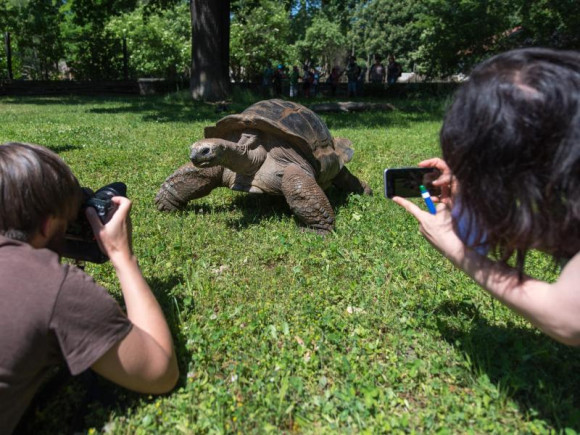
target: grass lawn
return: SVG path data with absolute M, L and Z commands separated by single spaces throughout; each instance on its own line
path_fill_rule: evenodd
M 133 202 L 134 247 L 146 277 L 162 305 L 174 334 L 182 376 L 174 392 L 158 397 L 132 394 L 88 373 L 74 379 L 59 371 L 31 408 L 25 428 L 31 433 L 290 433 L 424 433 L 543 433 L 580 430 L 580 353 L 548 339 L 490 297 L 446 261 L 420 236 L 415 219 L 383 197 L 383 168 L 414 165 L 421 159 L 439 155 L 438 136 L 446 99 L 389 100 L 399 111 L 321 115 L 334 135 L 350 138 L 357 153 L 348 168 L 372 186 L 375 196 L 345 196 L 333 190 L 328 193 L 336 212 L 336 231 L 326 237 L 302 231 L 282 198 L 254 197 L 222 188 L 189 205 L 185 211 L 171 214 L 157 212 L 153 199 L 164 179 L 187 160 L 189 144 L 202 137 L 203 129 L 225 115 L 210 105 L 194 103 L 179 95 L 145 98 L 0 98 L 0 142 L 21 141 L 45 145 L 58 153 L 71 166 L 82 185 L 95 189 L 113 181 L 124 181 Z M 87 265 L 86 270 L 120 299 L 120 291 L 111 264 Z M 558 273 L 547 258 L 533 254 L 527 272 L 539 278 L 553 281 Z M 250 102 L 246 99 L 228 106 L 231 112 L 240 111 Z

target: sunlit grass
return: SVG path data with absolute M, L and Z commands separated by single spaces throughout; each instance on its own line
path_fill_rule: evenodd
M 203 128 L 228 113 L 215 106 L 192 102 L 180 95 L 145 99 L 34 98 L 0 99 L 0 141 L 36 142 L 57 151 L 74 170 L 82 184 L 94 189 L 113 181 L 124 181 L 133 202 L 134 246 L 144 273 L 164 308 L 176 339 L 182 376 L 175 392 L 159 398 L 134 395 L 99 379 L 80 377 L 41 401 L 27 428 L 33 433 L 104 431 L 111 433 L 288 432 L 418 432 L 531 433 L 580 427 L 578 371 L 580 367 L 578 353 L 551 341 L 488 296 L 440 256 L 420 235 L 415 220 L 383 196 L 382 174 L 385 167 L 414 165 L 421 159 L 438 155 L 438 134 L 446 100 L 391 101 L 399 111 L 321 115 L 334 135 L 350 138 L 357 153 L 348 168 L 372 186 L 375 196 L 345 196 L 329 191 L 337 215 L 335 232 L 324 238 L 301 230 L 282 199 L 250 196 L 222 189 L 189 205 L 183 213 L 163 214 L 155 209 L 153 199 L 163 180 L 187 159 L 188 144 L 203 136 Z M 120 298 L 113 269 L 108 265 L 87 265 L 87 271 Z M 532 256 L 529 273 L 551 280 L 556 276 L 550 262 L 541 255 Z M 251 102 L 245 96 L 226 110 L 238 111 Z

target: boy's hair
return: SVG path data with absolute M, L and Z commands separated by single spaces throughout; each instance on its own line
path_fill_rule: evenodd
M 462 210 L 473 215 L 471 232 L 478 235 L 472 245 L 488 244 L 504 262 L 515 253 L 518 270 L 522 273 L 526 251 L 537 248 L 549 253 L 556 259 L 568 258 L 580 251 L 580 52 L 536 48 L 509 51 L 493 57 L 476 67 L 465 84 L 459 89 L 445 119 L 440 136 L 443 156 L 458 181 Z
M 28 241 L 41 226 L 43 220 L 49 216 L 62 217 L 71 220 L 76 217 L 82 198 L 82 192 L 76 178 L 70 169 L 58 155 L 48 149 L 38 145 L 21 143 L 5 143 L 0 146 L 0 234 L 13 239 Z

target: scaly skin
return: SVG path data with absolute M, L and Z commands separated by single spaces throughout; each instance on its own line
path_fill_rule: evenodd
M 191 163 L 182 166 L 166 179 L 155 198 L 155 202 L 159 211 L 174 211 L 183 209 L 189 201 L 195 199 L 208 195 L 214 188 L 221 187 L 230 187 L 224 179 L 224 168 L 220 166 L 205 168 L 197 168 Z
M 329 233 L 334 227 L 335 215 L 331 205 L 326 195 L 314 178 L 300 167 L 296 165 L 290 165 L 285 169 L 282 181 L 282 191 L 291 209 L 301 222 L 310 228 L 321 234 Z

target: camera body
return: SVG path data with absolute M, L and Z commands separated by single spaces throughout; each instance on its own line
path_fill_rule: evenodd
M 86 207 L 90 207 L 94 208 L 102 223 L 107 223 L 109 212 L 113 209 L 114 205 L 111 199 L 115 196 L 122 196 L 126 197 L 127 186 L 121 182 L 115 182 L 105 186 L 94 192 L 88 188 L 83 188 L 83 200 L 76 220 L 69 225 L 65 234 L 63 243 L 59 251 L 61 256 L 79 261 L 87 261 L 95 263 L 104 263 L 109 259 L 100 249 L 96 240 L 91 226 L 85 214 Z

